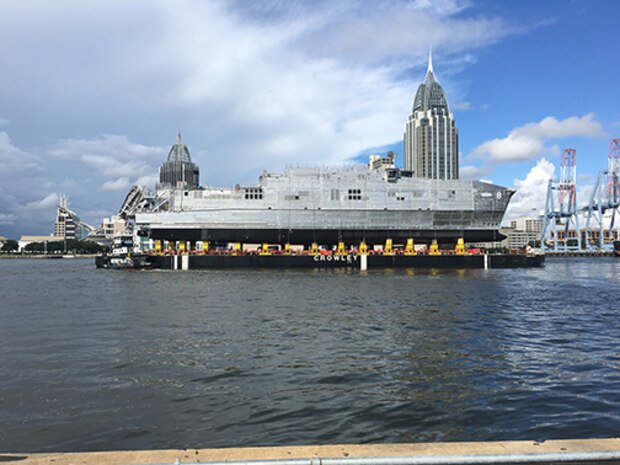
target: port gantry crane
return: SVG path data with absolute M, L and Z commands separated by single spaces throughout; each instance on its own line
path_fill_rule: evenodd
M 559 182 L 553 179 L 549 179 L 545 208 L 543 228 L 541 236 L 541 248 L 545 251 L 550 250 L 547 241 L 547 232 L 553 241 L 553 252 L 575 250 L 581 250 L 581 236 L 579 226 L 576 189 L 576 149 L 565 149 L 562 154 Z M 558 226 L 562 226 L 564 230 L 561 245 L 558 235 Z M 576 237 L 569 237 L 572 230 Z
M 616 214 L 620 214 L 619 210 L 620 204 L 620 139 L 612 139 L 609 144 L 608 163 L 607 170 L 599 172 L 594 189 L 592 192 L 588 206 L 583 209 L 587 213 L 586 227 L 586 250 L 611 250 L 614 238 L 614 230 L 616 218 Z M 611 210 L 609 228 L 608 226 L 609 237 L 605 238 L 604 214 Z M 591 230 L 591 222 L 595 224 Z M 595 230 L 598 234 L 594 235 Z

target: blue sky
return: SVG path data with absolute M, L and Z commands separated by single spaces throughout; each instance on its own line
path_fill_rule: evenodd
M 417 87 L 426 73 L 428 47 L 433 46 L 435 74 L 445 90 L 460 133 L 461 175 L 518 188 L 506 219 L 543 208 L 547 178 L 558 172 L 561 149 L 577 149 L 580 203 L 585 200 L 599 170 L 605 169 L 609 138 L 620 137 L 619 91 L 620 69 L 615 48 L 620 44 L 620 29 L 616 27 L 620 3 L 614 0 L 534 1 L 389 0 L 378 2 L 346 1 L 239 1 L 141 0 L 81 1 L 0 0 L 0 235 L 16 238 L 23 234 L 51 234 L 58 194 L 67 193 L 73 209 L 93 225 L 117 211 L 129 187 L 135 183 L 152 184 L 179 129 L 201 171 L 202 184 L 221 186 L 255 182 L 264 169 L 280 171 L 288 164 L 346 164 L 371 151 L 394 149 L 402 157 L 402 133 Z

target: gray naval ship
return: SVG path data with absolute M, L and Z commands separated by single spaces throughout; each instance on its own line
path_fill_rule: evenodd
M 461 237 L 467 242 L 499 240 L 505 237 L 497 232 L 514 190 L 479 181 L 429 179 L 414 177 L 411 172 L 396 168 L 393 153 L 384 157 L 372 155 L 367 166 L 360 164 L 342 168 L 331 167 L 289 167 L 282 173 L 263 173 L 255 185 L 226 188 L 189 188 L 186 181 L 174 187 L 162 182 L 154 195 L 145 195 L 144 190 L 130 192 L 124 207 L 134 211 L 136 227 L 153 239 L 173 241 L 208 241 L 212 244 L 223 244 L 232 242 L 290 244 L 308 245 L 315 243 L 331 246 L 341 241 L 351 245 L 364 241 L 369 245 L 384 243 L 388 237 L 398 244 L 411 238 L 418 242 L 452 243 Z M 197 177 L 197 167 L 192 164 L 186 147 L 179 138 L 176 151 L 171 150 L 167 163 L 183 163 L 182 176 Z M 159 178 L 165 177 L 165 163 Z

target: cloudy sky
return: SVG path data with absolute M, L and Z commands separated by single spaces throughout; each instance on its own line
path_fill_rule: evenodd
M 95 225 L 118 210 L 129 187 L 135 183 L 152 184 L 179 129 L 201 169 L 201 183 L 220 187 L 253 182 L 264 169 L 280 171 L 287 165 L 343 164 L 365 160 L 367 153 L 395 150 L 402 164 L 402 134 L 417 86 L 424 79 L 429 45 L 433 48 L 435 74 L 445 90 L 460 131 L 460 160 L 462 176 L 519 188 L 508 215 L 526 214 L 543 207 L 547 178 L 558 172 L 561 149 L 577 149 L 579 192 L 590 190 L 598 171 L 605 168 L 609 138 L 620 137 L 620 65 L 617 59 L 620 31 L 617 25 L 620 3 L 614 0 L 480 1 L 475 0 L 293 1 L 104 0 L 85 2 L 78 0 L 0 0 L 0 235 L 16 238 L 23 234 L 51 234 L 59 193 L 67 193 L 72 208 L 86 221 Z

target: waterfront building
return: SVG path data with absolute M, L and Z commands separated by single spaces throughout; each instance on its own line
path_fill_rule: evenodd
M 538 218 L 526 217 L 519 217 L 511 221 L 511 228 L 519 231 L 541 233 L 543 227 L 543 223 L 542 219 Z
M 434 74 L 430 52 L 426 81 L 419 86 L 413 104 L 412 113 L 409 117 L 405 127 L 404 136 L 404 169 L 413 172 L 413 176 L 434 179 L 458 179 L 459 175 L 458 156 L 458 133 L 453 114 L 449 111 L 448 102 L 441 86 L 437 81 Z
M 37 242 L 38 243 L 42 243 L 47 244 L 51 242 L 56 242 L 63 241 L 65 238 L 61 236 L 52 235 L 48 236 L 24 235 L 18 241 L 18 251 L 23 251 L 28 244 Z
M 112 239 L 116 236 L 128 234 L 127 222 L 121 218 L 117 216 L 111 216 L 111 217 L 103 219 L 102 223 L 101 232 L 103 236 L 107 239 Z
M 173 188 L 199 188 L 199 169 L 197 165 L 193 163 L 190 154 L 188 147 L 182 143 L 180 131 L 177 136 L 176 142 L 170 149 L 167 159 L 160 168 L 158 189 Z
M 79 238 L 79 229 L 78 227 L 80 220 L 76 213 L 72 211 L 68 208 L 68 199 L 65 194 L 61 194 L 60 201 L 57 210 L 56 219 L 54 225 L 54 236 L 64 239 L 74 239 Z
M 527 231 L 516 229 L 512 228 L 505 228 L 503 234 L 507 235 L 506 243 L 506 247 L 511 250 L 524 248 L 529 245 L 531 246 L 536 244 L 541 238 L 540 231 Z

